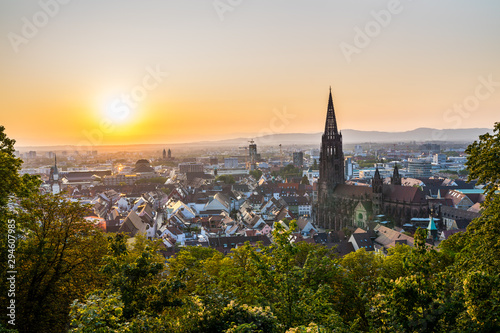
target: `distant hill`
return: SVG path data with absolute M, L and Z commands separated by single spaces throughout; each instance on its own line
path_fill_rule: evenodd
M 348 129 L 342 130 L 343 142 L 348 144 L 369 142 L 376 143 L 410 142 L 414 141 L 418 142 L 433 141 L 464 142 L 472 142 L 478 139 L 479 136 L 488 132 L 492 132 L 492 129 L 484 128 L 454 129 L 445 129 L 441 130 L 429 128 L 418 128 L 414 130 L 399 132 L 363 131 Z M 90 150 L 99 150 L 103 151 L 110 150 L 114 151 L 119 150 L 127 151 L 134 150 L 149 150 L 162 149 L 167 145 L 173 147 L 183 147 L 190 148 L 195 147 L 224 146 L 237 146 L 246 145 L 249 139 L 253 138 L 257 144 L 262 146 L 271 145 L 319 145 L 321 141 L 321 137 L 322 133 L 283 133 L 256 137 L 251 136 L 222 140 L 171 144 L 167 143 L 161 144 L 144 144 L 117 146 L 97 146 L 87 148 Z M 44 151 L 55 150 L 68 150 L 75 149 L 75 146 L 70 145 L 66 146 L 24 147 L 16 148 L 23 150 L 40 150 Z
M 435 141 L 470 142 L 478 139 L 479 136 L 493 130 L 486 128 L 456 129 L 445 129 L 441 130 L 429 128 L 419 128 L 414 130 L 401 132 L 362 131 L 349 129 L 342 130 L 343 140 L 344 143 L 360 143 L 367 142 L 380 143 L 403 142 L 418 141 L 416 142 Z M 322 133 L 298 133 L 296 134 L 277 134 L 260 137 L 255 139 L 258 144 L 274 144 L 278 143 L 285 144 L 320 144 Z

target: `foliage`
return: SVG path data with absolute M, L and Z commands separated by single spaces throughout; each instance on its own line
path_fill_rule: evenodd
M 318 170 L 319 168 L 318 163 L 316 159 L 314 159 L 312 167 L 312 170 Z
M 253 170 L 249 171 L 249 173 L 255 180 L 259 180 L 261 178 L 262 174 L 263 174 L 261 170 L 257 169 L 255 170 Z
M 83 218 L 87 212 L 87 207 L 82 206 L 77 203 L 69 202 L 57 196 L 47 195 L 33 195 L 21 201 L 16 216 L 18 239 L 16 254 L 17 269 L 18 271 L 16 300 L 18 304 L 18 316 L 23 319 L 19 322 L 18 329 L 22 332 L 49 332 L 64 331 L 67 322 L 70 303 L 76 298 L 82 297 L 88 292 L 100 286 L 102 282 L 102 277 L 96 269 L 101 265 L 101 258 L 106 252 L 106 242 L 101 231 Z
M 301 184 L 310 185 L 310 183 L 306 175 L 305 175 L 302 177 Z
M 368 156 L 366 157 L 359 157 L 357 158 L 357 162 L 359 166 L 359 168 L 367 168 L 372 167 L 377 163 L 380 161 L 374 156 Z
M 302 171 L 298 168 L 296 168 L 293 164 L 289 164 L 284 167 L 278 172 L 272 172 L 272 175 L 275 176 L 281 176 L 282 178 L 293 177 L 301 177 L 302 175 Z
M 234 184 L 235 182 L 235 180 L 233 176 L 231 175 L 220 175 L 214 180 L 217 182 L 223 182 L 225 184 Z
M 159 248 L 159 242 L 153 242 L 146 239 L 142 236 L 137 237 L 132 247 L 128 249 L 125 236 L 120 234 L 109 238 L 108 254 L 104 257 L 105 265 L 100 269 L 108 278 L 106 286 L 87 295 L 83 302 L 74 301 L 71 313 L 72 319 L 71 323 L 74 332 L 85 332 L 98 331 L 102 329 L 143 327 L 146 322 L 148 327 L 152 325 L 158 329 L 165 329 L 166 322 L 159 317 L 167 312 L 169 308 L 183 305 L 182 301 L 177 295 L 184 285 L 178 276 L 168 279 L 160 278 L 164 268 L 163 258 L 157 252 Z M 103 323 L 111 320 L 114 325 L 103 325 Z
M 500 121 L 494 125 L 494 134 L 487 133 L 479 137 L 479 141 L 476 141 L 467 148 L 466 152 L 469 156 L 466 165 L 470 173 L 468 179 L 471 180 L 477 179 L 478 183 L 485 184 L 485 192 L 487 196 L 485 203 L 485 207 L 492 199 L 496 190 L 500 189 L 500 165 L 499 161 L 500 153 Z

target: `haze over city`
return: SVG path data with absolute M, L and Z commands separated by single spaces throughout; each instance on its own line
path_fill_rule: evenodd
M 317 133 L 323 131 L 326 100 L 331 86 L 340 129 L 404 131 L 421 127 L 444 128 L 490 128 L 498 117 L 500 76 L 500 45 L 498 41 L 500 3 L 492 0 L 479 2 L 461 1 L 314 1 L 141 1 L 16 1 L 1 0 L 0 16 L 2 71 L 0 87 L 4 93 L 0 102 L 1 122 L 9 136 L 16 139 L 17 146 L 77 144 L 93 136 L 97 145 L 189 142 L 281 133 Z

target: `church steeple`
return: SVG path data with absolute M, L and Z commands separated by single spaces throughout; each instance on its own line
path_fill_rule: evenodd
M 401 177 L 399 173 L 397 164 L 396 163 L 394 170 L 393 175 L 391 179 L 391 184 L 394 185 L 402 185 Z
M 334 135 L 338 135 L 338 132 L 336 118 L 333 104 L 333 100 L 331 90 L 331 86 L 330 88 L 328 104 L 327 112 L 327 116 L 325 124 L 325 132 L 328 136 L 329 137 L 333 137 Z
M 342 147 L 342 136 L 338 131 L 331 89 L 330 90 L 329 95 L 326 121 L 324 134 L 322 135 L 322 139 L 320 155 L 320 177 L 319 182 L 321 195 L 325 196 L 329 191 L 333 191 L 337 184 L 344 184 L 344 159 Z
M 372 189 L 373 193 L 382 193 L 383 187 L 383 180 L 381 177 L 378 167 L 377 167 L 373 178 L 372 181 Z

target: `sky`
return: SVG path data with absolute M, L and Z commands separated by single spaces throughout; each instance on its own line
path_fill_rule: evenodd
M 9 137 L 16 139 L 18 146 L 41 145 L 99 145 L 188 142 L 282 133 L 323 132 L 329 91 L 331 86 L 339 129 L 405 131 L 421 127 L 444 128 L 492 128 L 500 113 L 500 1 L 428 0 L 351 1 L 331 0 L 135 0 L 0 0 L 0 121 Z

